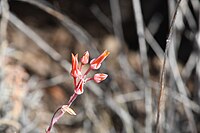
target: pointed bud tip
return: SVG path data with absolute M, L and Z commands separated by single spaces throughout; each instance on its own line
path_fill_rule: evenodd
M 110 52 L 106 50 L 104 51 L 105 55 L 106 56 L 107 56 L 111 53 Z
M 81 63 L 85 65 L 86 64 L 89 62 L 89 53 L 90 52 L 86 51 L 81 59 Z

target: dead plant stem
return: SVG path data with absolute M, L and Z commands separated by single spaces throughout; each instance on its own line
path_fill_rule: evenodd
M 178 1 L 176 5 L 175 11 L 173 15 L 172 20 L 170 24 L 169 30 L 169 34 L 166 41 L 166 46 L 164 55 L 164 59 L 161 70 L 160 83 L 160 92 L 158 102 L 157 114 L 156 125 L 156 132 L 160 132 L 160 120 L 164 111 L 165 101 L 164 94 L 165 96 L 165 81 L 166 65 L 167 57 L 170 45 L 171 45 L 171 43 L 173 32 L 173 28 L 176 17 L 178 10 L 179 5 L 181 1 L 182 0 L 178 0 Z

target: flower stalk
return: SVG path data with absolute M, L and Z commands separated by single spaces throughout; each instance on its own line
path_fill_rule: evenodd
M 102 63 L 110 53 L 106 50 L 98 57 L 90 61 L 90 66 L 86 72 L 83 75 L 81 71 L 83 66 L 89 63 L 89 53 L 87 50 L 81 58 L 81 62 L 79 67 L 78 58 L 78 54 L 74 55 L 73 53 L 72 56 L 72 68 L 71 73 L 70 73 L 73 78 L 74 82 L 74 92 L 73 94 L 66 105 L 63 105 L 56 110 L 53 115 L 49 126 L 46 130 L 46 133 L 50 133 L 51 130 L 53 126 L 65 113 L 66 112 L 70 114 L 71 115 L 76 115 L 76 113 L 70 107 L 77 97 L 79 95 L 83 93 L 84 92 L 84 88 L 83 88 L 86 82 L 94 80 L 97 83 L 99 83 L 107 78 L 108 75 L 103 73 L 100 73 L 96 74 L 92 77 L 87 78 L 87 74 L 92 70 L 94 70 L 99 69 Z

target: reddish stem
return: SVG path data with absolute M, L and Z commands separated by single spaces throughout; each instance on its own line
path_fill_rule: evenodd
M 87 78 L 86 81 L 87 82 L 91 80 L 95 80 L 94 79 L 92 76 L 91 78 Z
M 77 97 L 78 96 L 75 92 L 70 98 L 70 99 L 67 104 L 68 106 L 69 108 L 73 102 Z
M 46 133 L 50 133 L 51 130 L 54 124 L 63 116 L 65 112 L 62 110 L 62 106 L 58 108 L 54 113 L 52 117 L 51 122 L 47 130 L 46 129 Z M 75 92 L 70 98 L 70 99 L 67 104 L 68 107 L 70 107 L 73 102 L 77 97 L 78 96 Z M 60 111 L 61 111 L 58 115 L 57 117 L 56 114 Z
M 76 82 L 77 78 L 74 77 L 74 85 L 76 88 Z
M 52 117 L 51 122 L 47 130 L 46 129 L 46 133 L 50 133 L 51 129 L 56 121 L 54 121 L 54 118 L 58 111 L 61 110 L 62 107 L 59 107 L 54 113 Z

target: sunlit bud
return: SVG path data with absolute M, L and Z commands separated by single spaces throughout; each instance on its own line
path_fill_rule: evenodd
M 90 65 L 91 69 L 99 69 L 101 65 L 101 64 L 110 53 L 110 51 L 109 53 L 106 49 L 98 58 L 91 60 Z
M 78 68 L 78 54 L 75 55 L 75 57 L 72 53 L 72 66 L 71 75 L 76 78 L 81 75 L 81 73 L 79 69 Z
M 107 78 L 108 75 L 103 73 L 98 73 L 94 75 L 94 81 L 97 83 L 99 83 Z
M 85 65 L 86 64 L 89 62 L 89 53 L 90 52 L 86 51 L 81 59 L 81 63 Z

